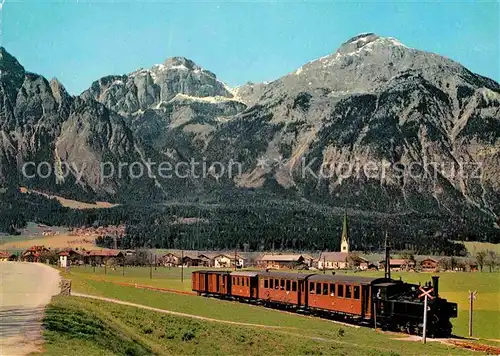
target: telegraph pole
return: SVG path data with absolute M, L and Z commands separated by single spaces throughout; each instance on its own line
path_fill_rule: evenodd
M 323 274 L 327 273 L 326 272 L 326 258 L 324 254 L 323 255 Z
M 470 302 L 469 311 L 469 337 L 472 337 L 473 329 L 473 302 L 476 298 L 477 291 L 471 292 L 470 290 L 469 292 L 469 298 Z
M 391 278 L 390 263 L 390 256 L 389 251 L 388 236 L 387 232 L 386 230 L 385 239 L 385 260 L 384 277 L 389 279 Z
M 150 264 L 149 262 L 150 266 L 150 279 L 152 279 L 152 254 L 150 254 Z
M 183 282 L 183 256 L 184 258 L 183 249 L 181 252 L 181 282 Z

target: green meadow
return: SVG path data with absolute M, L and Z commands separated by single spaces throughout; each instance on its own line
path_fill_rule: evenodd
M 459 308 L 459 315 L 457 319 L 453 319 L 454 329 L 454 334 L 458 336 L 467 336 L 468 330 L 468 311 L 469 305 L 468 294 L 469 290 L 478 292 L 474 305 L 474 336 L 486 339 L 500 339 L 500 273 L 477 272 L 473 273 L 461 272 L 446 272 L 437 274 L 440 278 L 440 296 L 457 303 Z M 125 297 L 118 292 L 114 293 L 113 289 L 120 290 L 118 286 L 103 284 L 109 286 L 104 289 L 102 282 L 117 282 L 134 283 L 172 289 L 187 291 L 191 290 L 191 272 L 200 268 L 183 268 L 184 279 L 181 283 L 181 268 L 160 267 L 156 269 L 147 267 L 126 267 L 124 272 L 120 267 L 114 270 L 99 268 L 85 267 L 72 268 L 68 276 L 73 280 L 73 289 L 80 292 L 124 299 Z M 432 273 L 416 273 L 408 272 L 400 273 L 394 272 L 392 278 L 399 278 L 412 283 L 423 283 L 431 280 Z M 369 272 L 354 273 L 360 276 L 381 276 L 383 272 Z M 172 294 L 168 294 L 168 298 L 175 298 Z M 153 278 L 150 278 L 150 272 Z M 190 296 L 181 296 L 185 298 Z
M 101 301 L 75 297 L 56 296 L 48 307 L 43 321 L 45 342 L 43 351 L 47 355 L 155 355 L 226 355 L 233 354 L 256 355 L 390 355 L 469 355 L 473 352 L 435 342 L 423 343 L 398 340 L 394 334 L 382 333 L 366 328 L 356 328 L 340 325 L 326 320 L 287 313 L 236 303 L 136 289 L 132 287 L 120 287 L 107 282 L 89 281 L 90 285 L 101 293 L 151 306 L 172 310 L 180 310 L 198 315 L 213 317 L 222 320 L 241 321 L 255 325 L 237 325 L 173 315 Z M 275 328 L 266 328 L 262 325 L 271 325 Z

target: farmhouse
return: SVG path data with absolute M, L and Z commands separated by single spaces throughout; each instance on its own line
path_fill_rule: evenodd
M 246 259 L 241 256 L 237 255 L 235 256 L 231 256 L 227 254 L 220 254 L 213 257 L 213 267 L 218 268 L 230 268 L 235 266 L 235 264 L 237 268 L 243 268 L 245 264 L 245 260 Z
M 0 261 L 8 261 L 10 256 L 6 251 L 0 251 Z
M 389 267 L 391 271 L 407 271 L 414 270 L 415 268 L 415 262 L 414 260 L 402 259 L 390 259 L 389 263 Z M 385 263 L 385 261 L 380 261 L 379 264 L 379 269 L 384 269 Z
M 301 254 L 295 255 L 289 254 L 291 255 L 264 255 L 257 261 L 257 265 L 261 268 L 272 269 L 292 269 L 304 265 L 304 258 Z
M 209 254 L 205 253 L 203 254 L 199 254 L 198 256 L 199 262 L 199 266 L 209 267 L 213 267 L 213 258 L 216 256 Z
M 117 263 L 118 261 L 123 259 L 124 257 L 123 253 L 119 250 L 95 250 L 89 251 L 85 257 L 85 263 L 89 263 L 93 265 L 110 264 Z
M 318 260 L 311 256 L 306 254 L 303 254 L 304 262 L 308 267 L 317 267 Z
M 177 266 L 181 265 L 181 254 L 167 253 L 159 258 L 159 264 L 165 266 L 169 266 L 169 267 L 173 266 Z
M 426 258 L 420 262 L 420 266 L 422 271 L 425 272 L 436 272 L 438 269 L 438 260 L 431 258 Z
M 197 254 L 195 253 L 189 253 L 184 252 L 182 258 L 182 264 L 189 267 L 192 266 L 199 266 L 200 262 L 200 260 Z
M 45 254 L 46 255 L 50 254 L 50 250 L 43 246 L 32 246 L 32 247 L 23 252 L 21 256 L 21 261 L 26 262 L 43 262 L 43 258 Z
M 370 264 L 369 260 L 366 259 L 358 255 L 354 254 L 350 254 L 348 258 L 349 262 L 351 266 L 357 268 L 361 270 L 365 270 L 369 269 Z

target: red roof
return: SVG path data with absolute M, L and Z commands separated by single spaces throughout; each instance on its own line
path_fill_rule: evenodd
M 121 251 L 119 250 L 94 250 L 88 252 L 88 256 L 108 257 L 116 257 L 121 254 Z
M 62 256 L 69 256 L 69 253 L 64 251 L 62 252 L 60 252 L 59 255 Z
M 10 254 L 8 252 L 4 251 L 0 251 L 0 258 L 6 258 L 10 257 Z

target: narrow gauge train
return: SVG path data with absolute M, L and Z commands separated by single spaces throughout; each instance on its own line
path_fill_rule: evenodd
M 411 284 L 389 278 L 374 278 L 340 275 L 293 273 L 266 271 L 261 272 L 241 271 L 236 272 L 200 270 L 192 272 L 192 290 L 202 295 L 265 305 L 269 307 L 289 309 L 298 312 L 345 320 L 359 324 L 372 325 L 376 322 L 377 326 L 384 329 L 400 331 L 412 334 L 422 334 L 424 302 L 420 297 L 419 285 Z M 438 277 L 433 277 L 433 299 L 428 300 L 427 331 L 428 337 L 447 337 L 451 335 L 452 327 L 449 319 L 457 316 L 457 304 L 438 297 Z M 430 283 L 423 288 L 431 289 Z

